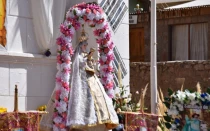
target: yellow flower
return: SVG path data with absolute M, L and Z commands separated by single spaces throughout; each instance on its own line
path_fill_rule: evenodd
M 2 113 L 7 112 L 7 108 L 3 107 L 0 107 L 0 113 Z

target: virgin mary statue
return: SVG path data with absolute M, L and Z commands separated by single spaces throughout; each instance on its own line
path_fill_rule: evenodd
M 117 126 L 119 121 L 116 112 L 115 112 L 111 98 L 109 98 L 105 91 L 103 86 L 95 73 L 94 66 L 94 61 L 92 57 L 95 49 L 91 48 L 90 52 L 86 54 L 86 49 L 88 45 L 86 33 L 83 28 L 81 36 L 79 39 L 79 43 L 76 48 L 74 54 L 72 58 L 72 63 L 70 83 L 71 89 L 69 97 L 68 106 L 67 117 L 67 121 L 66 125 L 71 131 L 71 129 L 91 131 L 104 131 L 112 129 Z

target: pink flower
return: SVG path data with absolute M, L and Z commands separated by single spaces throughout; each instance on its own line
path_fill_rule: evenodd
M 65 82 L 63 82 L 62 85 L 64 88 L 68 88 L 69 85 Z
M 108 60 L 104 63 L 108 65 L 109 65 L 111 61 Z
M 66 128 L 65 127 L 65 124 L 62 123 L 58 126 L 62 129 Z
M 61 114 L 64 119 L 68 118 L 67 117 L 67 114 L 68 113 L 64 112 Z
M 101 44 L 103 40 L 104 39 L 96 39 L 96 43 Z
M 105 37 L 106 37 L 107 41 L 109 41 L 111 37 L 111 34 L 109 33 L 107 33 Z
M 67 47 L 66 46 L 62 46 L 61 49 L 61 50 L 65 51 L 63 50 L 67 50 Z
M 56 78 L 56 82 L 61 82 L 61 78 Z
M 66 68 L 63 69 L 64 73 L 68 74 L 69 72 L 70 74 L 70 69 Z
M 112 42 L 108 45 L 109 49 L 113 49 L 114 47 L 114 43 Z
M 99 60 L 100 65 L 104 65 L 104 63 L 102 59 Z
M 99 8 L 98 11 L 101 15 L 103 12 L 102 8 Z
M 73 46 L 69 47 L 69 51 L 70 55 L 73 55 L 74 51 L 72 47 Z
M 108 55 L 107 54 L 107 59 L 110 61 L 114 60 L 114 55 L 112 54 Z
M 61 24 L 60 27 L 60 32 L 64 34 L 66 36 L 71 36 L 72 38 L 73 34 L 71 32 L 71 31 L 68 27 L 63 24 Z
M 94 8 L 93 13 L 96 14 L 97 14 L 97 12 Z
M 103 82 L 104 81 L 107 81 L 107 77 L 102 77 Z
M 60 61 L 61 60 L 61 56 L 59 55 L 57 55 L 57 61 Z
M 68 98 L 66 96 L 64 99 L 65 102 L 68 102 Z
M 108 84 L 107 82 L 106 88 L 108 89 L 112 89 L 114 84 L 112 83 L 114 82 L 109 82 Z
M 58 112 L 54 112 L 53 117 L 54 118 L 58 116 Z
M 104 48 L 104 53 L 106 53 L 106 54 L 111 50 L 107 47 Z
M 95 36 L 99 36 L 100 34 L 100 30 L 96 30 L 98 29 L 94 30 L 94 34 Z
M 64 40 L 60 37 L 58 37 L 56 43 L 57 45 L 61 45 L 63 41 Z
M 108 65 L 108 69 L 106 69 L 110 72 L 113 72 L 113 67 L 109 66 Z
M 91 13 L 91 10 L 88 8 L 87 7 L 86 12 L 87 14 Z
M 113 94 L 109 94 L 107 95 L 111 98 L 114 98 Z
M 98 20 L 97 24 L 99 24 L 103 23 L 105 19 L 103 18 L 99 20 Z

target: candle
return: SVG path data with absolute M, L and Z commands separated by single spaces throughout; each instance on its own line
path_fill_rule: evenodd
M 15 85 L 15 89 L 14 100 L 14 112 L 17 112 L 18 110 L 18 90 L 17 85 Z

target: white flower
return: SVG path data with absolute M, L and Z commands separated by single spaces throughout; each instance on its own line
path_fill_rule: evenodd
M 171 124 L 171 128 L 174 129 L 178 128 L 177 127 L 177 125 L 175 124 Z
M 78 19 L 79 23 L 84 24 L 85 23 L 84 19 L 80 18 L 79 17 L 79 21 Z
M 62 63 L 61 66 L 61 70 L 70 68 L 70 64 L 64 63 Z
M 95 17 L 96 20 L 98 20 L 102 18 L 102 16 L 97 10 Z
M 95 18 L 95 14 L 93 13 L 89 13 L 88 15 L 87 13 L 87 17 L 89 20 L 93 20 Z
M 74 9 L 76 13 L 76 15 L 80 17 L 82 15 L 82 11 L 77 8 L 74 8 Z
M 60 101 L 59 104 L 61 106 L 56 107 L 56 108 L 60 114 L 66 111 L 67 110 L 67 106 L 66 102 L 62 101 Z
M 209 101 L 210 101 L 210 95 L 208 93 L 206 97 L 205 95 L 205 99 Z
M 107 59 L 108 58 L 104 55 L 102 55 L 101 58 L 104 63 Z
M 69 92 L 63 88 L 61 90 L 60 98 L 63 99 L 66 97 L 68 98 L 68 96 Z
M 183 111 L 184 109 L 182 104 L 178 104 L 179 111 Z
M 186 96 L 185 92 L 179 91 L 178 89 L 177 94 L 177 96 L 181 103 L 182 102 L 183 104 L 183 102 L 186 97 Z
M 61 66 L 58 62 L 57 64 L 57 70 L 60 70 L 61 68 Z
M 189 91 L 185 91 L 186 94 L 191 101 L 195 100 L 196 94 L 194 93 L 190 93 Z
M 102 29 L 106 24 L 105 20 L 104 22 L 100 24 L 96 24 L 95 28 L 98 29 Z
M 68 17 L 73 18 L 74 18 L 74 15 L 72 11 L 68 11 L 66 15 L 67 17 L 68 19 Z
M 57 126 L 53 125 L 53 131 L 60 131 Z
M 62 122 L 62 118 L 59 116 L 56 117 L 52 120 L 56 123 L 61 123 Z
M 86 12 L 86 9 L 83 9 L 81 12 L 82 17 Z

